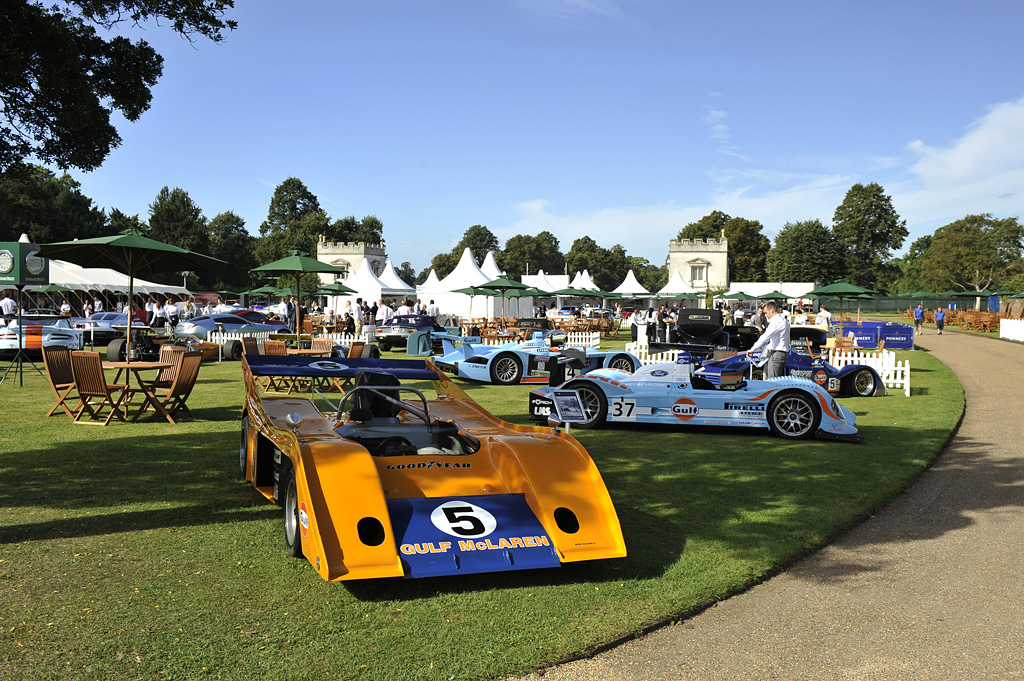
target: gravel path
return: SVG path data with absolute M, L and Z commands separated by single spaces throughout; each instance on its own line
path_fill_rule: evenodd
M 919 347 L 934 354 L 957 374 L 966 392 L 967 408 L 960 429 L 946 450 L 915 484 L 868 520 L 826 548 L 770 580 L 683 623 L 662 629 L 592 658 L 543 671 L 544 680 L 647 681 L 689 679 L 867 680 L 872 679 L 1001 680 L 1024 679 L 1024 403 L 1024 345 L 953 332 L 938 336 L 931 330 L 916 339 Z

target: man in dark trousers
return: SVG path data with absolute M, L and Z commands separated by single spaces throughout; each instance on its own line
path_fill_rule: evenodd
M 778 312 L 778 307 L 776 301 L 768 301 L 764 306 L 768 324 L 764 332 L 746 353 L 750 357 L 756 350 L 765 349 L 769 354 L 768 362 L 765 366 L 765 378 L 772 378 L 785 376 L 785 367 L 791 342 L 790 325 L 788 319 Z

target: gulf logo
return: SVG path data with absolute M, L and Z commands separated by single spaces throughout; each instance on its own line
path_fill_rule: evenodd
M 309 528 L 309 519 L 304 499 L 300 504 L 299 509 L 299 521 L 303 539 L 307 536 Z
M 681 398 L 674 403 L 671 409 L 672 413 L 679 419 L 685 421 L 694 418 L 699 412 L 699 408 L 693 400 L 688 398 Z
M 818 370 L 814 376 L 814 381 L 819 385 L 824 385 L 827 381 L 827 374 L 822 370 Z

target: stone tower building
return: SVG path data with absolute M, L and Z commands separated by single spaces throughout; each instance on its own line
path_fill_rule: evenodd
M 730 281 L 728 262 L 728 241 L 723 235 L 720 239 L 670 240 L 669 245 L 668 268 L 669 281 L 673 278 L 675 270 L 679 272 L 683 280 L 698 291 L 703 291 L 728 288 Z
M 337 280 L 343 281 L 358 270 L 363 260 L 367 260 L 374 275 L 380 275 L 385 265 L 387 257 L 384 241 L 377 243 L 355 242 L 330 242 L 321 234 L 318 239 L 316 257 L 320 261 L 346 270 L 347 274 Z M 326 274 L 320 274 L 321 284 L 332 284 L 336 279 L 334 275 Z

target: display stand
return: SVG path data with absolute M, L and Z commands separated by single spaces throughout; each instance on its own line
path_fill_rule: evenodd
M 23 387 L 23 366 L 26 361 L 42 376 L 45 376 L 44 372 L 28 357 L 24 350 L 23 345 L 25 334 L 22 322 L 22 292 L 25 286 L 20 284 L 15 286 L 18 292 L 17 300 L 18 302 L 18 350 L 4 374 L 0 379 L 0 386 L 4 383 L 12 371 L 16 371 L 19 381 L 19 387 Z

